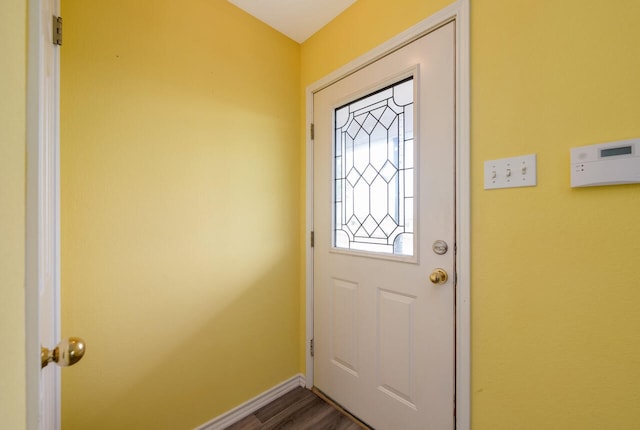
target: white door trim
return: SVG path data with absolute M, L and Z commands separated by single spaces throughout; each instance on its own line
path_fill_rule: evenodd
M 457 281 L 456 286 L 456 430 L 470 430 L 470 346 L 471 342 L 470 321 L 470 112 L 470 49 L 469 0 L 459 0 L 454 3 L 344 66 L 306 88 L 306 123 L 308 131 L 313 121 L 313 95 L 324 88 L 409 43 L 424 34 L 452 20 L 456 20 L 456 207 L 456 239 L 457 243 L 456 264 Z M 312 387 L 314 382 L 313 361 L 309 346 L 314 334 L 313 271 L 313 249 L 310 244 L 313 227 L 313 146 L 310 132 L 307 132 L 306 143 L 306 299 L 306 372 L 307 387 Z
M 46 283 L 46 276 L 52 277 L 49 283 L 53 290 L 52 309 L 47 313 L 51 318 L 48 324 L 56 341 L 60 338 L 60 255 L 59 133 L 59 50 L 52 47 L 52 19 L 46 11 L 51 11 L 59 17 L 59 0 L 28 0 L 28 29 L 27 108 L 27 169 L 26 178 L 27 184 L 25 277 L 26 405 L 27 409 L 26 430 L 60 429 L 60 368 L 51 365 L 49 371 L 52 389 L 45 394 L 43 404 L 41 404 L 40 321 L 41 317 L 39 288 Z M 46 49 L 53 49 L 52 64 L 47 63 L 45 53 Z M 54 417 L 48 413 L 44 415 L 48 422 L 41 422 L 41 407 L 46 407 Z M 52 81 L 45 80 L 47 67 L 51 67 Z M 56 345 L 44 345 L 50 348 Z

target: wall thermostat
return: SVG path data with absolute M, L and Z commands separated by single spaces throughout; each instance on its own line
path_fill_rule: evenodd
M 622 141 L 612 142 L 574 148 L 571 149 L 571 187 L 581 187 L 640 183 L 640 138 Z

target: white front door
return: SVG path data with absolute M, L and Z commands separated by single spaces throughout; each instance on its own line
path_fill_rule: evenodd
M 455 117 L 455 22 L 450 22 L 314 94 L 313 105 L 315 130 L 314 149 L 314 385 L 350 412 L 377 430 L 451 429 L 455 426 Z M 449 278 L 444 281 L 437 268 L 447 273 Z

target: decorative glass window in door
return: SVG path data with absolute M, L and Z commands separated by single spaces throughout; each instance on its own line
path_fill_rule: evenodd
M 413 78 L 409 78 L 335 109 L 334 188 L 334 225 L 333 246 L 337 248 L 409 256 L 414 254 L 413 238 L 414 234 L 414 161 L 413 110 L 414 83 Z

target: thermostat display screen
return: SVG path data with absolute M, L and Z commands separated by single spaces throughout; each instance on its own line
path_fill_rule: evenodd
M 632 154 L 632 146 L 623 146 L 625 147 L 620 147 L 605 149 L 603 149 L 599 152 L 601 152 L 601 157 L 606 157 L 622 155 L 627 155 Z

